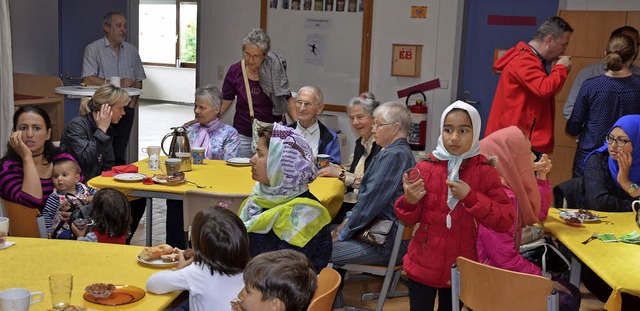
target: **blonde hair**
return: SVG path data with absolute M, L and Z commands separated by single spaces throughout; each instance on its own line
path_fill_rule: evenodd
M 106 103 L 113 107 L 115 105 L 119 104 L 126 105 L 130 102 L 130 98 L 125 90 L 107 83 L 106 85 L 101 86 L 97 89 L 92 97 L 85 97 L 81 100 L 80 109 L 80 115 L 84 116 L 91 112 L 99 111 L 102 105 Z

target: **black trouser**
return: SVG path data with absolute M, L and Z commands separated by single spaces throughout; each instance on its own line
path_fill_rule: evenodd
M 438 295 L 438 311 L 447 311 L 452 310 L 452 292 L 451 288 L 436 288 L 408 279 L 409 294 L 410 300 L 410 311 L 433 310 L 434 308 L 436 295 Z
M 166 243 L 170 245 L 181 249 L 185 249 L 185 236 L 183 218 L 183 201 L 179 200 L 173 200 L 167 199 L 166 202 L 167 209 L 166 210 Z
M 132 222 L 130 226 L 130 234 L 126 240 L 126 244 L 129 245 L 134 234 L 144 213 L 146 206 L 146 199 L 142 198 L 138 199 L 128 202 L 130 203 L 131 210 Z
M 117 124 L 111 124 L 113 131 L 113 141 L 112 143 L 114 152 L 115 160 L 115 165 L 123 165 L 128 163 L 127 158 L 127 149 L 129 142 L 130 137 L 135 115 L 135 109 L 125 105 L 125 114 L 120 120 Z

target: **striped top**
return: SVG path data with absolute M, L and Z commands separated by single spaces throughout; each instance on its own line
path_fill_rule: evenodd
M 10 160 L 4 160 L 0 166 L 0 197 L 8 201 L 24 205 L 28 207 L 35 208 L 42 210 L 46 201 L 54 189 L 53 183 L 51 179 L 40 179 L 41 185 L 42 185 L 43 197 L 39 199 L 32 196 L 22 191 L 23 176 L 23 168 L 21 162 Z

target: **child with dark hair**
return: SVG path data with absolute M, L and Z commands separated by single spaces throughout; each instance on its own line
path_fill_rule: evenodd
M 42 213 L 43 215 L 47 232 L 50 238 L 65 239 L 73 239 L 71 229 L 67 221 L 70 215 L 72 206 L 79 207 L 92 201 L 93 195 L 98 191 L 95 188 L 85 185 L 81 181 L 81 171 L 79 166 L 75 159 L 69 154 L 61 154 L 54 157 L 53 162 L 53 169 L 52 182 L 55 188 L 53 192 L 48 198 Z
M 219 206 L 207 207 L 195 215 L 192 224 L 191 236 L 194 256 L 187 260 L 181 252 L 176 271 L 164 271 L 153 274 L 147 282 L 147 291 L 157 294 L 162 294 L 177 290 L 189 290 L 189 310 L 216 310 L 227 309 L 230 301 L 235 298 L 236 293 L 243 288 L 243 271 L 250 259 L 248 235 L 245 226 L 238 216 L 231 211 Z
M 309 259 L 301 252 L 289 249 L 279 250 L 260 254 L 251 260 L 244 271 L 244 289 L 238 294 L 239 302 L 232 304 L 233 311 L 251 311 L 268 310 L 291 311 L 305 311 L 309 305 L 317 287 L 317 276 Z
M 92 218 L 95 225 L 86 227 L 81 230 L 78 229 L 75 224 L 71 224 L 71 231 L 82 241 L 121 244 L 125 244 L 130 224 L 132 221 L 129 202 L 125 195 L 115 189 L 105 188 L 98 191 L 95 195 L 93 201 L 93 211 Z

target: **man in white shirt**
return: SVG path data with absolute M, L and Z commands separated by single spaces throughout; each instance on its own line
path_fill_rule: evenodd
M 315 157 L 318 154 L 326 154 L 330 156 L 330 161 L 336 164 L 340 164 L 341 160 L 340 151 L 340 147 L 337 134 L 320 122 L 317 118 L 324 108 L 322 91 L 317 86 L 304 86 L 298 91 L 298 96 L 295 102 L 298 114 L 298 121 L 288 125 L 302 134 L 310 145 Z

